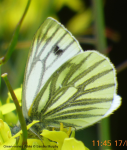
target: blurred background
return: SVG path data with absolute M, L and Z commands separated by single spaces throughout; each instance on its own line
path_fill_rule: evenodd
M 127 18 L 126 20 L 127 11 L 126 7 L 127 5 L 127 1 L 125 0 L 120 1 L 116 0 L 63 0 L 43 0 L 39 1 L 31 1 L 28 11 L 24 19 L 21 27 L 17 44 L 14 51 L 11 56 L 7 63 L 1 67 L 1 72 L 3 73 L 7 72 L 10 81 L 13 89 L 20 87 L 23 82 L 25 67 L 29 49 L 32 39 L 35 33 L 44 20 L 49 16 L 50 16 L 60 21 L 70 31 L 79 41 L 84 51 L 90 49 L 96 49 L 109 57 L 116 68 L 117 72 L 118 84 L 118 93 L 122 98 L 122 103 L 121 107 L 117 110 L 111 116 L 96 124 L 92 126 L 80 131 L 76 131 L 76 139 L 83 141 L 88 148 L 92 150 L 103 150 L 107 149 L 118 150 L 127 149 L 127 123 L 126 119 L 127 111 L 127 49 Z M 26 6 L 27 2 L 26 0 L 18 1 L 20 0 L 0 0 L 0 57 L 6 54 L 9 43 L 11 40 L 14 30 L 22 15 Z M 1 83 L 0 99 L 5 103 L 7 96 L 8 91 L 2 78 Z M 94 140 L 98 140 L 103 143 L 105 139 L 106 140 L 111 140 L 112 146 L 97 146 L 97 142 L 94 147 L 92 141 Z M 117 146 L 115 146 L 115 140 L 123 140 L 122 141 L 122 145 L 119 145 L 121 143 L 119 141 Z M 107 133 L 107 127 L 109 127 L 108 136 L 106 135 L 105 130 Z

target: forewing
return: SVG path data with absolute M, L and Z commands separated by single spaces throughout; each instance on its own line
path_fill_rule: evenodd
M 62 122 L 66 126 L 72 126 L 78 129 L 85 127 L 96 122 L 101 119 L 112 106 L 111 105 L 115 98 L 117 84 L 115 71 L 114 67 L 108 58 L 95 51 L 86 51 L 74 57 L 65 63 L 58 69 L 56 71 L 50 78 L 42 89 L 33 103 L 29 112 L 30 117 L 36 118 L 42 121 L 45 126 L 59 127 L 59 124 Z
M 27 112 L 36 96 L 52 74 L 63 64 L 68 60 L 82 51 L 82 50 L 77 41 L 67 29 L 62 25 L 58 22 L 52 18 L 47 18 L 38 30 L 34 38 L 33 42 L 29 55 L 26 68 L 23 86 L 23 93 L 22 97 L 23 101 L 23 108 L 24 116 L 27 117 Z

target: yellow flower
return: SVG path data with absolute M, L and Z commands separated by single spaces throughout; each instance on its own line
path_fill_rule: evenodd
M 60 127 L 60 131 L 53 131 L 43 130 L 42 134 L 42 140 L 38 139 L 27 139 L 27 143 L 26 150 L 37 150 L 35 149 L 42 150 L 79 150 L 88 150 L 81 141 L 77 141 L 74 137 L 69 138 L 69 136 L 71 132 L 71 130 L 68 130 L 67 132 L 67 128 L 63 129 L 63 124 L 61 124 Z M 21 150 L 23 140 L 21 134 L 22 136 L 22 131 L 20 131 L 12 137 L 10 129 L 8 125 L 0 119 L 0 150 L 2 149 L 2 150 L 6 148 L 6 150 L 12 150 L 16 149 L 17 150 Z M 3 116 L 1 115 L 4 115 L 4 119 L 8 121 L 11 123 L 12 118 L 16 118 L 12 116 L 14 116 L 12 111 L 15 110 L 15 107 L 13 103 L 10 103 L 11 96 L 9 95 L 8 99 L 7 100 L 7 104 L 0 106 L 0 113 L 1 119 Z M 15 90 L 16 95 L 18 95 L 18 99 L 20 103 L 21 101 L 21 88 Z M 34 121 L 26 127 L 28 129 L 33 125 L 39 121 Z M 18 137 L 19 138 L 18 142 L 16 142 L 16 138 Z M 10 119 L 11 117 L 11 121 Z M 15 122 L 16 124 L 16 121 Z
M 64 141 L 63 145 L 61 150 L 90 150 L 88 148 L 84 146 L 84 144 L 80 141 L 79 141 L 74 138 L 66 138 Z
M 15 88 L 14 93 L 15 93 L 17 98 L 19 102 L 21 102 L 22 96 L 22 88 L 21 87 L 16 89 Z M 8 98 L 12 99 L 10 92 L 8 92 Z
M 37 139 L 27 139 L 27 145 L 23 147 L 26 147 L 26 150 L 42 150 L 43 146 L 43 144 L 41 140 Z M 16 150 L 21 150 L 22 144 L 22 139 L 23 141 L 22 137 L 21 135 L 18 143 L 17 146 L 16 144 L 17 148 Z
M 11 137 L 12 137 L 10 129 L 8 125 L 4 122 L 2 121 L 4 120 L 0 119 L 0 150 L 6 150 L 4 149 L 9 150 L 13 149 L 11 148 L 13 147 L 8 147 L 9 145 L 14 146 L 16 142 L 16 139 L 12 139 Z
M 86 148 L 82 142 L 77 140 L 74 138 L 69 138 L 67 133 L 66 133 L 63 131 L 53 131 L 43 130 L 41 135 L 44 137 L 45 137 L 51 140 L 51 141 L 55 141 L 56 143 L 53 144 L 57 146 L 58 146 L 58 150 L 88 150 L 88 148 Z
M 28 146 L 26 150 L 28 149 L 29 150 L 37 150 L 35 149 L 44 150 L 89 150 L 88 148 L 84 146 L 84 144 L 80 141 L 77 140 L 73 137 L 69 138 L 69 136 L 68 131 L 52 131 L 46 130 L 44 129 L 41 134 L 43 136 L 42 139 L 43 140 L 37 139 L 27 139 L 27 146 Z M 18 136 L 20 136 L 20 140 L 19 141 L 18 146 L 22 146 L 22 136 L 21 138 L 22 131 L 18 132 L 15 136 L 12 137 L 15 138 Z M 27 130 L 28 129 L 33 125 L 39 121 L 33 121 L 32 123 L 27 126 Z M 62 128 L 60 128 L 60 130 L 65 130 Z
M 11 126 L 17 123 L 18 119 L 17 113 L 16 115 L 13 111 L 12 113 L 12 111 L 16 110 L 15 104 L 10 102 L 11 100 L 12 102 L 11 98 L 12 100 L 10 93 L 8 93 L 8 97 L 6 101 L 6 104 L 2 105 L 0 102 L 0 118 L 4 120 L 6 122 Z M 22 88 L 17 88 L 19 89 L 15 89 L 14 92 L 17 96 L 20 106 L 21 104 L 21 96 Z
M 69 138 L 68 134 L 64 131 L 53 131 L 43 130 L 42 135 L 41 133 L 42 137 L 43 135 L 42 140 L 38 139 L 27 139 L 27 143 L 26 150 L 37 150 L 35 149 L 42 150 L 77 150 L 88 150 L 81 141 L 78 141 L 74 138 L 73 137 Z M 6 150 L 12 150 L 16 149 L 17 150 L 21 150 L 22 144 L 22 135 L 21 137 L 22 131 L 18 132 L 17 134 L 12 137 L 10 129 L 8 125 L 0 119 L 0 150 L 5 150 L 6 147 Z M 32 123 L 27 126 L 27 130 L 28 129 L 33 125 L 39 121 L 33 121 Z M 18 144 L 16 144 L 16 137 L 20 137 L 19 138 Z

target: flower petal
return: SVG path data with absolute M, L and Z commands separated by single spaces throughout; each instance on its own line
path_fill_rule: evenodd
M 3 122 L 4 121 L 0 119 L 0 130 L 1 144 L 3 141 L 3 143 L 10 139 L 11 137 L 11 132 L 9 126 L 8 127 L 7 123 Z
M 43 130 L 43 131 L 41 135 L 53 141 L 55 141 L 59 143 L 62 143 L 66 137 L 67 139 L 68 137 L 68 136 L 65 132 L 61 131 L 53 131 Z
M 90 150 L 88 148 L 84 146 L 84 144 L 80 141 L 77 140 L 73 138 L 66 138 L 64 141 L 63 145 L 61 150 Z
M 4 149 L 8 150 L 11 150 L 16 143 L 16 139 L 9 139 L 9 140 L 1 145 L 0 146 L 0 150 L 6 150 Z

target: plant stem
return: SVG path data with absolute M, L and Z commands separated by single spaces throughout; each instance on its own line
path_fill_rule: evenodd
M 107 44 L 106 46 L 105 30 L 104 23 L 103 8 L 103 1 L 101 0 L 92 0 L 94 17 L 94 21 L 95 27 L 94 25 L 95 29 L 94 27 L 95 31 L 95 45 L 98 51 L 99 51 L 104 54 L 106 54 Z M 109 118 L 105 118 L 105 120 L 104 118 L 98 126 L 99 130 L 98 129 L 99 133 L 99 137 L 101 141 L 108 140 L 110 140 L 110 132 L 109 128 L 110 130 L 109 123 Z M 100 147 L 101 150 L 103 150 L 103 147 Z
M 0 65 L 2 65 L 8 61 L 8 60 L 11 56 L 11 55 L 13 52 L 18 40 L 19 31 L 24 18 L 26 14 L 30 4 L 31 0 L 28 0 L 27 5 L 23 14 L 18 24 L 17 25 L 12 37 L 11 41 L 9 45 L 8 50 L 5 56 L 1 57 L 0 60 Z
M 102 5 L 103 1 L 101 0 L 92 0 L 93 11 L 94 17 L 94 25 L 95 39 L 96 43 L 95 41 L 95 45 L 97 49 L 97 50 L 104 54 L 106 54 L 107 45 L 106 45 L 105 30 L 104 23 L 103 8 L 103 3 Z
M 21 126 L 23 134 L 22 133 L 23 139 L 23 143 L 22 141 L 23 149 L 24 150 L 26 149 L 24 145 L 27 145 L 27 129 L 25 120 L 23 116 L 22 110 L 20 106 L 16 96 L 13 90 L 9 81 L 7 77 L 7 73 L 5 73 L 1 75 L 4 80 L 11 95 L 14 103 L 15 103 L 16 108 L 19 119 Z

